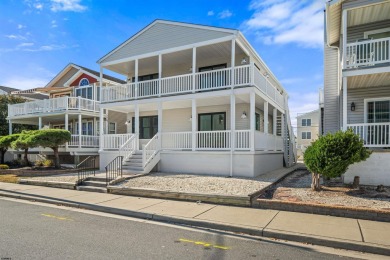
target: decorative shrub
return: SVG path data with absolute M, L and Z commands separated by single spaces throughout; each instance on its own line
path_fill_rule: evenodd
M 54 162 L 52 160 L 46 159 L 47 160 L 43 160 L 42 163 L 43 166 L 50 167 L 54 166 Z
M 9 166 L 5 164 L 0 164 L 0 169 L 9 169 Z
M 44 161 L 42 160 L 36 160 L 34 164 L 36 166 L 43 166 L 44 164 L 43 165 Z

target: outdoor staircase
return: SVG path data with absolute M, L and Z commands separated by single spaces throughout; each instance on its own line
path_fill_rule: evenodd
M 143 164 L 143 151 L 141 150 L 136 150 L 132 155 L 132 156 L 124 160 L 123 163 L 122 167 L 123 171 L 125 171 L 137 174 L 146 173 L 148 173 L 156 166 L 160 159 L 160 154 L 158 153 L 154 155 L 154 156 L 145 167 Z
M 77 186 L 77 190 L 82 191 L 94 192 L 107 193 L 107 189 L 106 178 L 104 177 L 100 177 L 92 176 L 94 177 L 89 177 L 82 181 L 82 184 Z

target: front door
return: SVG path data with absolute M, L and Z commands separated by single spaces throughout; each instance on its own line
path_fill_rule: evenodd
M 226 128 L 226 112 L 218 112 L 216 113 L 204 113 L 198 115 L 198 148 L 210 149 L 215 148 L 227 148 L 228 139 L 229 135 L 225 132 Z

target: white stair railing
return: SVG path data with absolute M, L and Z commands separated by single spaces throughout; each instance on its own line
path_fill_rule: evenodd
M 160 150 L 159 133 L 157 133 L 143 148 L 143 152 L 142 157 L 143 167 L 145 167 L 153 158 L 159 151 Z
M 138 137 L 135 133 L 134 135 L 130 135 L 132 136 L 119 148 L 119 155 L 122 156 L 123 156 L 123 161 L 127 160 L 129 158 L 133 155 L 137 148 Z

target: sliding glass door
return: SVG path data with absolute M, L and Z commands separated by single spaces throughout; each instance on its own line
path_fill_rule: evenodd
M 210 149 L 215 148 L 227 148 L 229 141 L 229 135 L 225 132 L 226 128 L 226 112 L 218 112 L 216 113 L 206 113 L 198 115 L 198 132 L 197 136 L 198 136 L 197 142 L 198 144 L 198 148 Z

